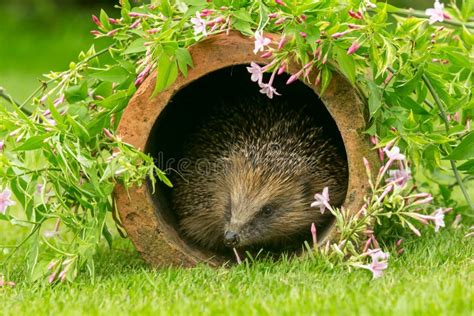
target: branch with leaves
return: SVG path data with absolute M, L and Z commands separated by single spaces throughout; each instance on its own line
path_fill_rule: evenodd
M 474 61 L 472 54 L 474 39 L 472 29 L 473 1 L 464 1 L 459 8 L 452 2 L 448 7 L 436 0 L 433 8 L 420 12 L 394 7 L 382 2 L 375 3 L 367 0 L 260 0 L 239 2 L 228 0 L 169 0 L 133 7 L 128 0 L 122 0 L 119 5 L 120 17 L 110 17 L 103 11 L 92 19 L 97 28 L 91 34 L 97 38 L 108 38 L 112 44 L 99 52 L 94 47 L 80 54 L 77 62 L 71 63 L 67 71 L 49 73 L 39 88 L 21 104 L 1 89 L 0 97 L 12 103 L 10 109 L 0 108 L 0 219 L 12 225 L 26 226 L 29 232 L 19 244 L 5 244 L 0 247 L 8 250 L 8 256 L 0 255 L 5 270 L 13 256 L 24 256 L 29 277 L 52 282 L 72 280 L 82 269 L 94 274 L 93 254 L 100 241 L 112 242 L 110 223 L 105 219 L 115 211 L 111 194 L 115 184 L 139 185 L 147 179 L 157 179 L 171 185 L 163 172 L 156 168 L 151 157 L 124 143 L 115 134 L 118 122 L 131 97 L 150 73 L 157 71 L 155 95 L 169 87 L 179 75 L 186 76 L 193 63 L 187 48 L 213 35 L 237 31 L 255 40 L 255 52 L 269 61 L 263 65 L 252 63 L 248 69 L 262 93 L 273 99 L 286 92 L 273 88 L 273 79 L 285 72 L 290 61 L 301 65 L 301 69 L 290 77 L 287 84 L 300 80 L 318 84 L 323 94 L 335 71 L 342 73 L 366 98 L 370 119 L 367 131 L 381 157 L 388 153 L 381 148 L 396 143 L 411 161 L 410 170 L 416 186 L 426 188 L 437 205 L 449 205 L 456 213 L 471 214 L 473 209 L 468 183 L 474 178 L 474 133 L 471 129 L 474 107 L 472 95 Z M 409 217 L 417 216 L 401 192 L 377 178 L 373 184 L 373 196 L 367 201 L 368 218 L 381 219 L 391 206 L 401 224 L 413 230 Z M 353 238 L 361 236 L 360 226 L 353 226 L 345 236 L 346 245 L 336 244 L 345 256 L 357 245 Z M 346 211 L 334 212 L 342 231 L 353 221 Z M 372 252 L 365 254 L 382 268 L 386 258 Z M 453 187 L 461 189 L 464 200 L 453 195 Z M 411 202 L 417 202 L 422 197 L 408 195 Z M 278 35 L 278 42 L 268 36 L 273 33 Z M 439 218 L 440 214 L 422 215 Z

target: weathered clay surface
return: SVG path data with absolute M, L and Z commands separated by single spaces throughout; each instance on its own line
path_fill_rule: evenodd
M 155 97 L 151 98 L 156 78 L 156 73 L 151 76 L 142 84 L 126 109 L 119 126 L 118 133 L 124 141 L 144 151 L 150 133 L 157 118 L 175 93 L 188 84 L 211 72 L 233 65 L 247 64 L 252 61 L 266 63 L 266 61 L 253 53 L 253 40 L 236 33 L 213 36 L 189 49 L 194 63 L 194 68 L 190 69 L 187 79 L 181 76 L 172 86 Z M 160 214 L 160 205 L 152 197 L 146 186 L 131 188 L 127 191 L 119 185 L 115 188 L 115 197 L 122 222 L 131 240 L 147 262 L 155 266 L 177 265 L 182 266 L 192 266 L 199 262 L 205 261 L 213 265 L 222 263 L 223 259 L 201 252 L 186 244 L 172 227 L 165 222 Z M 348 191 L 344 207 L 357 211 L 364 203 L 363 198 L 367 190 L 367 180 L 362 158 L 367 157 L 370 161 L 377 162 L 367 139 L 362 133 L 366 126 L 364 111 L 365 106 L 349 82 L 338 74 L 334 74 L 331 82 L 322 99 L 336 123 L 343 139 L 347 154 L 349 169 Z M 294 73 L 301 68 L 296 65 L 290 65 L 289 72 Z M 334 229 L 330 229 L 327 238 L 331 238 Z M 313 90 L 318 93 L 320 88 L 312 86 Z M 319 241 L 324 241 L 324 237 Z

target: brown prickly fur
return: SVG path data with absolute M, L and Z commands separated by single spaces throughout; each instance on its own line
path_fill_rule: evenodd
M 240 237 L 239 247 L 262 247 L 269 246 L 286 247 L 296 240 L 307 237 L 311 223 L 324 224 L 328 218 L 328 210 L 323 217 L 318 208 L 310 208 L 314 194 L 322 191 L 325 186 L 329 186 L 330 204 L 340 206 L 345 198 L 347 183 L 347 165 L 344 154 L 333 145 L 333 140 L 326 135 L 315 118 L 309 114 L 309 107 L 259 101 L 252 99 L 245 102 L 231 102 L 215 110 L 212 116 L 193 133 L 185 146 L 183 158 L 189 162 L 185 170 L 179 170 L 180 174 L 171 176 L 175 186 L 173 190 L 172 205 L 178 216 L 182 234 L 197 245 L 213 250 L 224 249 L 223 237 L 226 230 L 237 231 Z M 270 205 L 273 212 L 270 216 L 261 212 L 264 205 Z

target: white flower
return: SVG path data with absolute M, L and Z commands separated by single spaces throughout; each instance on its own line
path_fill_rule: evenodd
M 263 72 L 262 67 L 260 67 L 257 63 L 253 62 L 251 62 L 250 67 L 247 67 L 248 72 L 251 73 L 251 81 L 261 83 L 263 78 Z
M 47 230 L 43 232 L 44 237 L 49 238 L 51 238 L 57 235 L 59 235 L 59 232 L 57 231 L 53 231 Z
M 389 256 L 389 253 L 386 253 L 384 252 L 379 248 L 375 249 L 372 249 L 368 251 L 368 254 L 371 256 L 372 260 L 377 262 L 384 261 L 388 260 Z
M 263 51 L 266 45 L 267 47 L 271 42 L 272 41 L 268 38 L 263 37 L 262 32 L 263 31 L 256 31 L 254 37 L 255 35 L 255 40 L 254 45 L 255 45 L 253 53 L 256 54 L 260 51 Z
M 365 0 L 365 3 L 366 7 L 371 8 L 375 8 L 377 7 L 376 4 L 375 4 L 368 0 Z
M 444 18 L 444 14 L 443 10 L 444 8 L 444 4 L 441 3 L 437 0 L 435 0 L 434 7 L 435 8 L 426 9 L 425 14 L 426 12 L 426 15 L 430 16 L 429 23 L 432 24 L 436 22 L 443 22 Z
M 400 151 L 399 147 L 395 146 L 394 146 L 389 150 L 385 148 L 384 151 L 386 153 L 390 160 L 405 160 L 405 155 L 401 154 L 400 155 Z
M 276 90 L 270 83 L 266 84 L 265 83 L 261 83 L 259 84 L 261 89 L 259 92 L 263 94 L 266 94 L 268 98 L 272 99 L 273 98 L 273 94 L 280 96 L 282 94 L 279 94 Z
M 373 249 L 367 253 L 371 256 L 372 262 L 366 265 L 362 265 L 358 264 L 354 266 L 358 267 L 363 268 L 371 271 L 374 279 L 377 278 L 381 277 L 383 273 L 383 270 L 387 269 L 388 265 L 388 262 L 389 254 L 384 252 L 379 249 Z
M 405 168 L 407 169 L 400 169 L 390 170 L 388 171 L 389 177 L 386 181 L 389 182 L 394 182 L 397 187 L 404 187 L 405 185 L 411 177 L 411 172 L 410 168 Z
M 15 202 L 11 200 L 11 191 L 7 188 L 5 188 L 0 194 L 0 214 L 5 214 L 7 207 L 10 206 L 15 205 Z
M 331 207 L 329 203 L 329 198 L 328 187 L 325 187 L 322 192 L 323 193 L 316 193 L 314 197 L 316 201 L 315 200 L 312 204 L 311 202 L 311 207 L 320 207 L 320 211 L 322 215 L 327 207 L 329 210 Z
M 201 17 L 199 12 L 200 11 L 196 12 L 196 17 L 191 18 L 191 23 L 193 23 L 194 33 L 195 35 L 199 35 L 201 33 L 205 36 L 207 36 L 206 26 L 206 22 Z
M 444 213 L 442 208 L 440 208 L 436 210 L 435 211 L 433 214 L 430 215 L 433 217 L 433 221 L 435 225 L 435 232 L 438 232 L 440 228 L 441 227 L 445 227 L 444 217 Z

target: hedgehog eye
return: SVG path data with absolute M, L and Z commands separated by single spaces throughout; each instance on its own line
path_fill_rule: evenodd
M 269 216 L 273 214 L 274 210 L 272 206 L 270 205 L 264 205 L 266 206 L 262 207 L 261 212 L 264 216 Z

